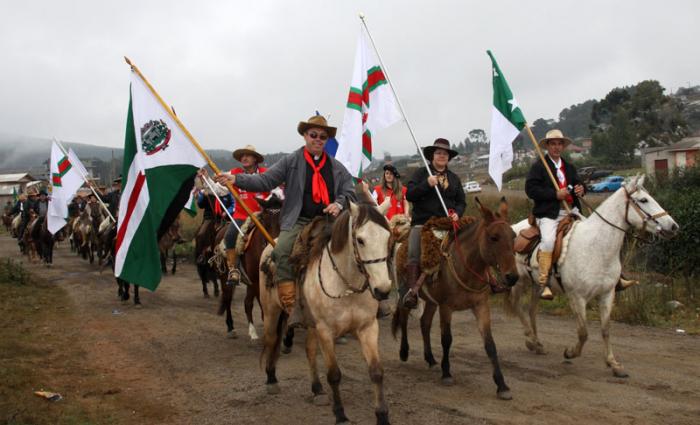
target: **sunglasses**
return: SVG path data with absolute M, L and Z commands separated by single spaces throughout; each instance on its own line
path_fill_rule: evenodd
M 328 139 L 328 135 L 326 134 L 320 133 L 313 131 L 312 131 L 308 133 L 308 136 L 312 139 L 319 139 L 323 141 L 327 140 Z

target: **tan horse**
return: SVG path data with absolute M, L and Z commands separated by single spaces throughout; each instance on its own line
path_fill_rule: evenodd
M 313 241 L 303 281 L 303 291 L 306 307 L 314 323 L 307 331 L 306 352 L 310 370 L 313 395 L 322 397 L 323 391 L 318 374 L 316 360 L 317 349 L 320 342 L 327 369 L 327 380 L 332 390 L 333 411 L 337 422 L 347 422 L 339 391 L 341 373 L 336 360 L 335 339 L 347 333 L 352 333 L 357 337 L 364 357 L 369 366 L 370 379 L 374 385 L 375 412 L 378 424 L 388 424 L 388 408 L 384 398 L 383 385 L 383 369 L 380 362 L 378 347 L 379 328 L 376 318 L 378 299 L 386 299 L 391 288 L 387 264 L 389 252 L 390 232 L 386 219 L 372 206 L 351 204 L 350 208 L 339 215 L 331 230 Z M 276 363 L 279 357 L 281 337 L 286 325 L 287 316 L 283 312 L 277 294 L 276 288 L 268 287 L 268 275 L 262 271 L 273 248 L 268 245 L 261 257 L 260 290 L 264 313 L 265 343 L 260 362 L 265 362 L 268 393 L 275 394 L 279 392 L 276 375 Z
M 476 319 L 477 326 L 484 342 L 484 348 L 493 366 L 493 378 L 497 386 L 497 396 L 501 399 L 508 400 L 512 398 L 501 371 L 495 344 L 491 332 L 491 320 L 489 300 L 491 293 L 491 277 L 489 269 L 493 268 L 502 276 L 508 286 L 513 286 L 519 280 L 513 252 L 513 242 L 514 234 L 508 221 L 508 205 L 502 198 L 498 214 L 479 204 L 477 200 L 482 218 L 462 226 L 457 232 L 455 239 L 447 247 L 447 255 L 441 259 L 439 271 L 436 276 L 426 282 L 419 296 L 425 301 L 425 308 L 420 320 L 424 346 L 424 358 L 430 367 L 437 365 L 431 349 L 430 332 L 433 317 L 439 308 L 440 317 L 441 339 L 443 354 L 441 365 L 442 371 L 442 383 L 450 386 L 453 382 L 450 367 L 449 355 L 452 342 L 451 321 L 453 312 L 471 309 Z M 392 325 L 392 332 L 396 337 L 397 329 L 401 329 L 400 359 L 405 362 L 408 358 L 409 350 L 407 335 L 408 310 L 399 306 L 394 314 Z

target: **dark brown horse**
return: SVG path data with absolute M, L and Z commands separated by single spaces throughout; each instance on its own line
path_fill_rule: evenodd
M 442 258 L 439 271 L 435 279 L 426 281 L 420 296 L 425 302 L 425 308 L 420 320 L 424 346 L 424 359 L 431 367 L 437 364 L 432 353 L 430 342 L 430 329 L 435 312 L 439 309 L 443 355 L 441 364 L 442 370 L 442 382 L 448 386 L 454 381 L 450 371 L 449 352 L 452 343 L 451 320 L 453 312 L 471 309 L 476 318 L 478 328 L 484 342 L 484 348 L 493 366 L 493 378 L 497 386 L 497 396 L 502 399 L 511 399 L 510 389 L 506 384 L 500 368 L 496 347 L 491 332 L 491 321 L 489 299 L 491 292 L 490 271 L 492 267 L 508 286 L 512 286 L 518 281 L 518 276 L 513 251 L 514 234 L 508 221 L 508 206 L 503 197 L 497 214 L 477 202 L 481 215 L 481 219 L 465 225 L 457 231 L 456 240 L 449 243 L 447 250 L 447 256 Z M 392 332 L 395 337 L 399 326 L 401 330 L 401 340 L 400 357 L 403 362 L 407 360 L 409 351 L 407 331 L 408 310 L 399 305 L 394 315 L 392 323 Z
M 176 272 L 177 259 L 174 247 L 176 243 L 182 243 L 182 238 L 180 232 L 180 221 L 178 216 L 173 222 L 168 229 L 160 238 L 158 242 L 160 256 L 161 270 L 163 274 L 167 274 L 166 259 L 167 261 L 168 252 L 172 249 L 173 266 L 170 273 L 175 274 Z
M 254 301 L 257 300 L 258 306 L 262 309 L 260 302 L 259 279 L 259 267 L 260 257 L 268 242 L 259 230 L 254 229 L 250 235 L 250 241 L 246 250 L 241 255 L 240 259 L 242 274 L 242 282 L 247 285 L 244 303 L 244 308 L 248 323 L 248 332 L 251 340 L 257 340 L 258 336 L 253 323 L 253 313 Z M 259 219 L 270 235 L 275 238 L 279 235 L 280 231 L 279 217 L 283 201 L 274 194 L 268 201 L 256 199 L 262 210 Z M 222 296 L 218 314 L 226 313 L 226 322 L 229 333 L 233 330 L 233 323 L 231 311 L 231 306 L 235 287 L 227 285 L 222 285 Z M 228 270 L 221 275 L 221 281 L 225 283 Z
M 209 296 L 207 284 L 212 281 L 215 296 L 219 296 L 219 288 L 217 280 L 219 277 L 215 269 L 209 262 L 213 255 L 216 238 L 222 227 L 219 219 L 204 219 L 196 233 L 194 242 L 195 248 L 195 259 L 197 271 L 202 284 L 202 290 L 205 298 Z
M 39 257 L 43 260 L 45 265 L 49 267 L 52 265 L 53 253 L 54 244 L 63 240 L 65 236 L 65 226 L 54 234 L 49 233 L 48 226 L 47 216 L 34 226 L 32 237 L 35 243 Z

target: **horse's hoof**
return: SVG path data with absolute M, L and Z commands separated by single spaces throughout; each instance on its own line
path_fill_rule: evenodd
M 203 296 L 203 298 L 210 298 L 209 294 L 208 293 L 204 293 Z
M 143 305 L 139 302 L 134 304 L 134 308 L 138 309 L 142 309 L 143 307 Z
M 536 350 L 537 348 L 535 343 L 529 340 L 526 340 L 525 343 L 526 346 L 529 351 L 536 352 Z
M 441 384 L 445 386 L 450 386 L 454 385 L 454 381 L 453 377 L 442 377 L 441 380 Z
M 512 395 L 510 391 L 509 390 L 505 390 L 503 391 L 497 392 L 497 397 L 502 400 L 512 400 Z
M 400 360 L 404 362 L 405 362 L 408 360 L 409 354 L 408 349 L 405 349 L 405 351 L 402 347 L 400 350 Z
M 235 329 L 233 329 L 228 332 L 228 338 L 233 339 L 237 339 L 238 337 L 238 335 Z
M 432 368 L 437 365 L 437 362 L 433 359 L 429 359 L 425 361 L 427 362 L 429 368 Z
M 623 368 L 619 367 L 613 367 L 613 376 L 614 376 L 618 378 L 628 378 L 629 376 L 624 370 Z
M 276 395 L 280 393 L 281 391 L 279 385 L 276 383 L 272 384 L 267 384 L 266 386 L 267 394 L 270 395 Z
M 572 359 L 576 357 L 570 352 L 568 348 L 566 350 L 565 348 L 563 355 L 565 359 Z
M 292 351 L 292 347 L 290 346 L 283 345 L 281 349 L 281 352 L 284 354 L 290 354 Z
M 330 404 L 330 402 L 329 398 L 327 394 L 318 394 L 312 396 L 312 403 L 316 406 L 326 406 Z

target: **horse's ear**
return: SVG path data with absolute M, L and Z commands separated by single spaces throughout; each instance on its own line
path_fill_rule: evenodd
M 480 212 L 483 218 L 487 221 L 493 221 L 495 218 L 492 211 L 483 205 L 478 198 L 479 197 L 474 198 L 478 206 Z
M 352 217 L 357 217 L 359 210 L 359 208 L 354 202 L 350 201 L 349 203 L 350 213 Z
M 645 180 L 645 176 L 646 175 L 642 174 L 638 176 L 637 184 L 638 188 L 644 187 L 643 186 Z
M 634 192 L 637 188 L 640 175 L 638 174 L 633 177 L 630 177 L 625 186 L 628 192 Z
M 502 219 L 506 220 L 504 221 L 509 221 L 508 212 L 508 204 L 506 200 L 505 196 L 503 196 L 500 201 L 499 208 L 499 213 Z

